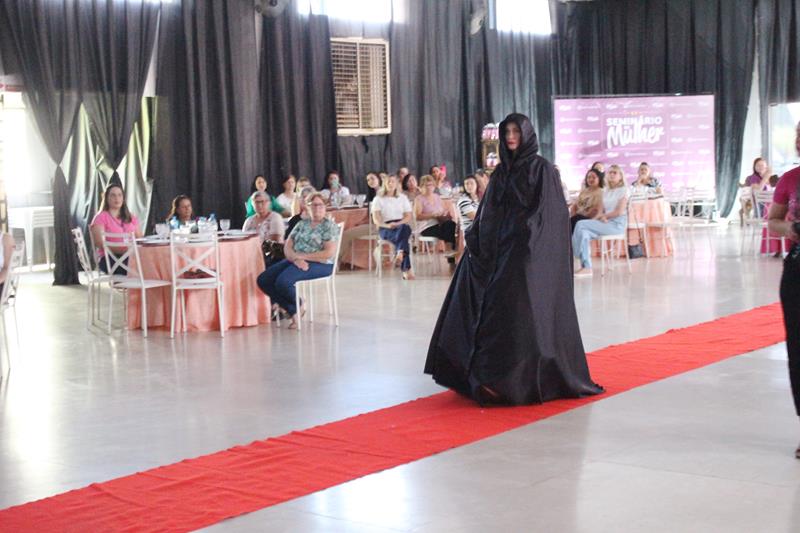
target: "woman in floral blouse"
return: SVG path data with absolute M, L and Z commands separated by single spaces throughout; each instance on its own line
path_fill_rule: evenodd
M 272 266 L 260 275 L 257 280 L 259 288 L 271 298 L 274 307 L 284 310 L 291 318 L 290 329 L 297 329 L 298 312 L 302 313 L 303 309 L 297 310 L 295 284 L 299 281 L 321 278 L 330 275 L 333 269 L 338 235 L 338 227 L 332 220 L 326 217 L 325 199 L 321 193 L 315 192 L 307 196 L 306 203 L 310 218 L 299 220 L 286 241 L 284 249 L 286 258 Z

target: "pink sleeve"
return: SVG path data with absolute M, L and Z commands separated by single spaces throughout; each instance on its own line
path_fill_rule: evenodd
M 782 205 L 788 205 L 792 192 L 792 185 L 794 180 L 791 179 L 791 175 L 788 173 L 782 176 L 775 189 L 773 199 L 774 203 Z
M 91 225 L 101 225 L 105 229 L 107 226 L 109 215 L 107 211 L 101 211 L 96 214 L 91 223 Z
M 130 223 L 126 225 L 126 231 L 130 232 L 134 232 L 138 231 L 138 227 L 139 225 L 137 217 L 135 215 L 131 214 L 131 221 Z

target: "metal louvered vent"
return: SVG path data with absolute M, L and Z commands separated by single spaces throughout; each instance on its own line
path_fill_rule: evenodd
M 345 38 L 333 38 L 331 42 L 331 48 L 338 135 L 370 135 L 387 134 L 391 132 L 391 115 L 389 74 L 388 41 L 377 39 Z

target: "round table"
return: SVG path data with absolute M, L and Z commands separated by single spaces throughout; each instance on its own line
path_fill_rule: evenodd
M 233 327 L 253 326 L 270 322 L 270 299 L 257 287 L 256 278 L 265 269 L 259 240 L 256 236 L 243 239 L 219 240 L 221 277 L 224 285 L 223 295 L 225 310 L 226 330 Z M 185 294 L 187 330 L 192 331 L 211 331 L 220 329 L 215 290 L 186 290 Z M 145 279 L 171 280 L 170 257 L 170 248 L 168 243 L 138 245 L 142 271 Z M 170 327 L 171 306 L 170 293 L 172 288 L 168 287 L 149 289 L 147 293 L 147 311 L 148 327 Z M 141 304 L 139 290 L 130 290 L 127 311 L 129 329 L 141 328 Z M 176 332 L 184 329 L 179 306 L 176 312 Z

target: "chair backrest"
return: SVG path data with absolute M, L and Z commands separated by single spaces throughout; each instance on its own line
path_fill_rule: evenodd
M 338 236 L 336 245 L 336 249 L 334 265 L 332 276 L 336 276 L 335 275 L 339 268 L 339 259 L 343 237 L 344 230 L 345 226 L 344 222 L 337 223 L 338 231 Z
M 755 211 L 754 216 L 761 212 L 766 213 L 766 212 L 774 201 L 774 191 L 753 191 L 752 193 L 754 204 L 759 208 Z
M 102 231 L 102 241 L 103 249 L 105 253 L 107 272 L 110 276 L 117 276 L 138 277 L 139 281 L 143 283 L 143 276 L 139 267 L 140 263 L 139 251 L 134 233 L 113 233 Z
M 0 308 L 4 309 L 15 304 L 18 288 L 19 278 L 19 270 L 22 265 L 24 254 L 24 246 L 18 245 L 14 250 L 9 260 L 9 266 L 8 275 L 0 293 Z
M 90 278 L 93 278 L 95 274 L 86 245 L 82 228 L 78 227 L 71 230 L 76 247 L 76 250 L 79 262 L 82 268 Z
M 221 278 L 220 267 L 219 244 L 216 232 L 189 234 L 179 234 L 173 231 L 170 235 L 170 259 L 172 280 L 175 284 L 180 277 L 182 282 L 190 278 L 186 274 L 191 271 L 199 273 L 203 283 L 219 282 Z

